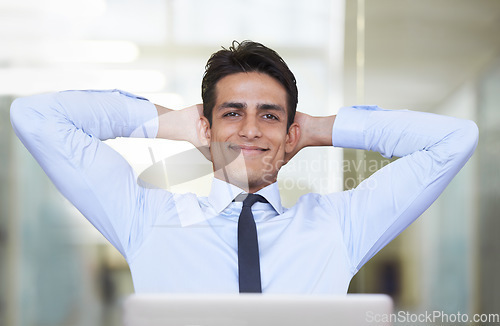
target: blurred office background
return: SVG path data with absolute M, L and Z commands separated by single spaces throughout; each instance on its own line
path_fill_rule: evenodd
M 318 115 L 335 114 L 342 105 L 373 104 L 392 109 L 411 109 L 432 112 L 475 120 L 480 128 L 480 142 L 476 153 L 441 196 L 422 217 L 367 264 L 351 283 L 350 292 L 385 292 L 394 298 L 397 309 L 416 313 L 436 310 L 451 314 L 500 313 L 500 174 L 498 168 L 500 141 L 500 0 L 257 0 L 247 1 L 225 0 L 0 0 L 0 325 L 118 325 L 120 321 L 120 301 L 134 290 L 128 268 L 123 259 L 58 192 L 14 134 L 9 122 L 9 106 L 15 97 L 56 90 L 120 88 L 145 96 L 164 106 L 178 108 L 200 102 L 200 84 L 206 59 L 222 46 L 228 47 L 233 39 L 259 41 L 278 51 L 296 74 L 299 88 L 299 110 Z M 388 162 L 378 154 L 329 148 L 306 150 L 283 170 L 280 183 L 285 206 L 290 206 L 303 193 L 311 191 L 338 191 L 350 188 Z M 140 140 L 114 140 L 108 142 L 124 155 L 139 173 L 161 159 L 189 149 L 189 144 Z M 210 175 L 178 185 L 167 185 L 172 191 L 191 191 L 204 195 L 208 192 Z

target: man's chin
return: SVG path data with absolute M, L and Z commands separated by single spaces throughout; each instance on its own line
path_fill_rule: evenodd
M 246 171 L 242 172 L 230 171 L 226 169 L 225 171 L 220 170 L 215 172 L 215 177 L 219 179 L 234 185 L 248 192 L 255 192 L 276 181 L 276 176 L 269 174 L 263 174 L 262 171 Z

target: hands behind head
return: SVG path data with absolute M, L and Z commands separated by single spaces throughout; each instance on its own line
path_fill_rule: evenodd
M 173 110 L 157 105 L 156 106 L 158 112 L 159 122 L 159 128 L 157 138 L 187 141 L 192 144 L 211 162 L 211 158 L 208 141 L 202 136 L 203 124 L 201 120 L 203 116 L 203 104 L 197 104 L 180 110 Z
M 179 110 L 172 110 L 156 105 L 159 117 L 159 125 L 158 138 L 163 138 L 173 140 L 181 140 L 191 142 L 210 162 L 212 160 L 209 148 L 209 142 L 206 136 L 206 129 L 210 128 L 207 121 L 203 122 L 203 104 L 198 104 Z M 296 135 L 299 139 L 293 149 L 284 155 L 285 164 L 289 161 L 302 149 L 309 146 L 332 146 L 332 130 L 335 116 L 319 117 L 314 117 L 304 113 L 297 111 L 295 116 L 294 123 L 290 128 L 289 133 L 295 128 Z

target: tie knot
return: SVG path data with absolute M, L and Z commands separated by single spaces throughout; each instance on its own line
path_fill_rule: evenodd
M 237 196 L 234 201 L 242 201 L 244 207 L 251 207 L 257 201 L 265 203 L 269 202 L 262 196 L 257 194 L 241 194 Z

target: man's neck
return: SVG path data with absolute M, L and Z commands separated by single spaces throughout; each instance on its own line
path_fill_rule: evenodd
M 238 180 L 227 180 L 231 178 L 224 177 L 226 176 L 216 173 L 215 172 L 214 177 L 222 181 L 233 185 L 239 188 L 248 193 L 255 193 L 264 188 L 276 182 L 276 179 L 271 182 L 264 182 L 264 180 L 261 180 L 262 182 L 252 184 L 250 181 L 244 182 L 238 182 Z

